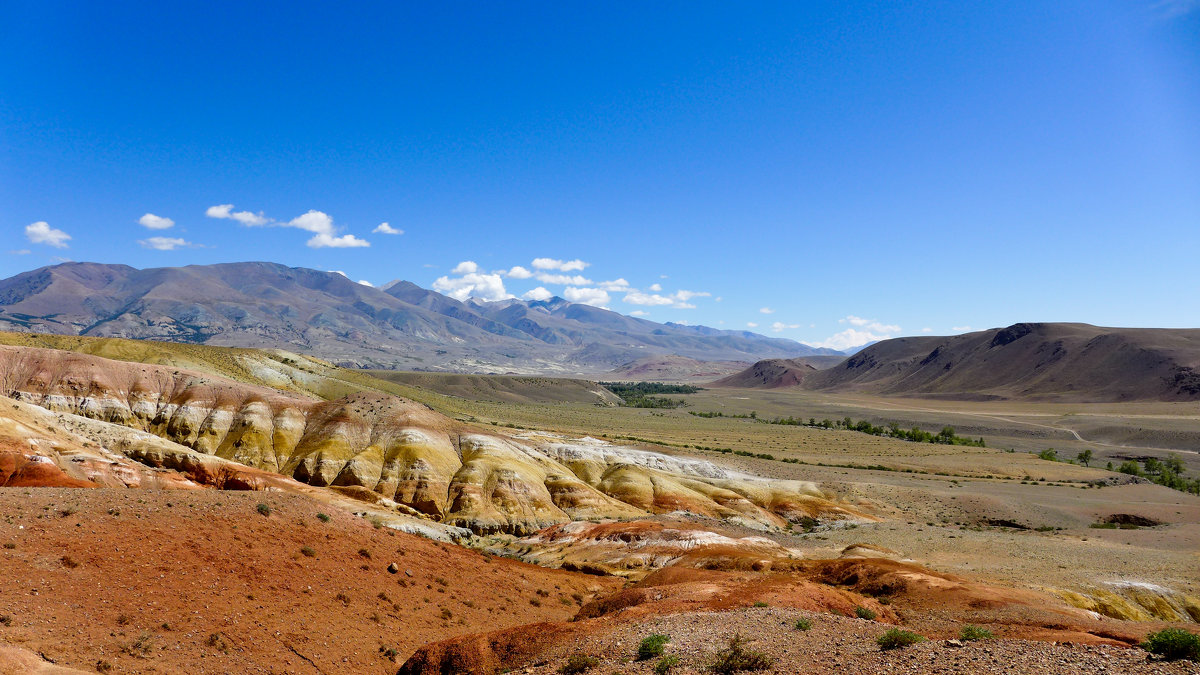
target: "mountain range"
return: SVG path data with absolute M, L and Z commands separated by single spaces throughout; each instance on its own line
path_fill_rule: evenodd
M 43 267 L 0 281 L 0 330 L 171 341 L 222 346 L 287 349 L 355 367 L 468 372 L 513 372 L 546 374 L 599 373 L 650 355 L 677 355 L 705 361 L 749 361 L 839 352 L 748 332 L 669 323 L 662 324 L 555 297 L 544 301 L 505 300 L 496 302 L 460 301 L 403 280 L 378 288 L 356 283 L 338 273 L 259 262 L 139 269 L 128 266 L 84 262 Z
M 719 386 L 766 388 L 792 386 L 819 391 L 966 400 L 1045 400 L 1071 402 L 1180 401 L 1200 400 L 1200 329 L 1111 328 L 1079 323 L 1019 323 L 1010 326 L 946 337 L 905 337 L 876 342 L 833 366 L 815 363 L 819 359 L 767 360 L 713 384 Z

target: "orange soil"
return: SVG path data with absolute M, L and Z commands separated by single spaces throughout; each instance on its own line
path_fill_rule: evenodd
M 564 621 L 595 593 L 607 593 L 620 585 L 616 580 L 536 567 L 385 529 L 302 496 L 268 492 L 21 488 L 0 488 L 0 620 L 0 641 L 39 654 L 58 665 L 93 670 L 103 661 L 114 665 L 114 672 L 267 673 L 392 673 L 411 651 L 430 641 L 489 628 L 506 628 L 539 621 Z M 270 507 L 269 517 L 257 512 L 259 502 Z M 390 561 L 400 566 L 396 575 L 386 571 Z M 327 523 L 316 516 L 323 508 L 331 518 Z

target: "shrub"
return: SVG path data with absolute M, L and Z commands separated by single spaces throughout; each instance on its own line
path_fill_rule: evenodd
M 639 661 L 646 660 L 663 655 L 664 647 L 670 640 L 670 636 L 662 634 L 652 634 L 642 640 L 638 648 L 637 657 Z
M 765 602 L 761 601 L 756 601 L 752 606 L 756 608 L 762 608 L 769 607 L 769 604 Z
M 573 654 L 559 670 L 560 675 L 574 675 L 585 672 L 599 664 L 599 659 L 590 655 L 580 654 Z
M 1175 628 L 1168 628 L 1161 631 L 1148 635 L 1146 641 L 1141 645 L 1147 651 L 1166 660 L 1178 660 L 1185 659 L 1195 661 L 1200 661 L 1200 637 L 1183 629 Z
M 794 624 L 794 629 L 802 631 L 806 631 L 811 629 L 813 624 L 811 620 L 804 618 L 798 618 Z
M 16 548 L 16 544 L 13 542 L 5 542 L 3 545 L 4 548 L 9 550 L 14 549 Z
M 303 556 L 308 557 L 316 557 L 316 550 L 309 546 L 303 546 L 300 551 Z
M 890 650 L 909 646 L 925 640 L 924 637 L 912 632 L 894 628 L 888 630 L 885 634 L 876 640 L 882 650 Z
M 316 513 L 316 517 L 323 522 L 327 523 L 331 520 L 330 516 L 324 513 Z
M 70 569 L 73 569 L 79 567 L 80 563 L 68 555 L 65 555 L 60 558 L 62 565 Z
M 993 633 L 988 629 L 969 624 L 962 627 L 960 634 L 960 640 L 969 641 L 987 639 L 991 639 L 995 637 Z
M 0 615 L 0 625 L 6 626 L 10 626 L 12 623 L 12 617 L 9 615 Z
M 383 658 L 394 662 L 397 658 L 400 652 L 396 649 L 382 644 L 379 648 L 379 652 Z
M 862 606 L 857 606 L 854 611 L 855 615 L 859 618 L 874 621 L 877 617 L 877 613 L 870 609 Z
M 729 674 L 747 671 L 758 671 L 770 668 L 774 660 L 764 653 L 751 650 L 745 648 L 747 641 L 738 634 L 730 639 L 727 647 L 716 654 L 717 658 L 709 667 L 710 671 L 719 675 Z
M 256 508 L 258 513 L 264 516 L 270 517 L 271 513 L 271 507 L 265 503 L 259 503 Z
M 655 664 L 653 672 L 657 675 L 665 675 L 671 671 L 674 668 L 679 665 L 680 661 L 676 656 L 668 655 L 662 658 Z

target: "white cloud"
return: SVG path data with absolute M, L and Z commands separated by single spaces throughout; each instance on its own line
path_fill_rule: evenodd
M 223 204 L 209 207 L 206 211 L 206 216 L 211 218 L 222 219 L 231 219 L 247 226 L 260 226 L 274 222 L 262 213 L 256 214 L 247 211 L 233 212 L 234 205 L 230 204 Z
M 257 214 L 246 211 L 234 212 L 231 203 L 209 207 L 206 211 L 206 216 L 213 218 L 234 220 L 246 226 L 276 226 L 297 228 L 314 234 L 305 244 L 311 248 L 347 248 L 370 247 L 370 242 L 351 234 L 336 236 L 338 229 L 334 224 L 332 217 L 321 211 L 311 210 L 285 223 L 268 218 L 261 213 Z
M 25 231 L 26 236 L 33 244 L 45 244 L 53 247 L 62 248 L 67 248 L 66 241 L 70 240 L 71 236 L 61 230 L 50 227 L 46 221 L 38 221 L 26 226 Z
M 755 322 L 747 322 L 747 326 L 751 328 L 756 328 L 760 325 L 759 324 Z
M 145 248 L 164 251 L 169 251 L 185 247 L 196 247 L 196 245 L 182 238 L 160 237 L 151 237 L 144 240 L 138 240 L 138 243 Z
M 535 275 L 538 281 L 546 284 L 567 285 L 583 286 L 592 285 L 592 281 L 580 275 L 558 275 L 542 272 Z
M 316 235 L 309 240 L 306 245 L 311 248 L 342 248 L 369 247 L 370 243 L 351 234 L 347 234 L 339 237 L 334 237 L 331 235 L 322 233 Z
M 172 228 L 175 223 L 172 219 L 155 215 L 151 213 L 147 213 L 138 219 L 139 224 L 149 229 L 159 230 Z
M 515 279 L 527 279 L 532 277 L 533 273 L 525 267 L 519 266 L 515 266 L 506 272 L 503 272 L 504 275 Z
M 796 329 L 801 326 L 798 324 L 787 324 L 777 321 L 772 324 L 771 329 L 774 332 L 780 332 L 786 329 Z
M 10 250 L 7 252 L 11 255 L 28 255 L 32 253 L 32 251 L 28 249 L 18 249 L 14 250 Z
M 544 270 L 555 270 L 563 272 L 581 271 L 591 264 L 578 259 L 567 261 L 549 258 L 535 258 L 531 264 L 535 269 Z
M 674 304 L 674 300 L 668 297 L 656 294 L 648 294 L 637 291 L 632 291 L 623 298 L 624 302 L 631 304 L 647 306 L 665 306 Z
M 662 284 L 654 283 L 649 288 L 650 291 L 655 292 L 661 292 L 663 289 L 661 285 Z
M 400 235 L 404 234 L 404 230 L 395 228 L 391 226 L 387 222 L 383 222 L 371 231 L 375 233 L 393 235 Z
M 872 342 L 891 338 L 893 335 L 879 334 L 866 331 L 851 328 L 834 335 L 821 342 L 805 343 L 813 347 L 843 350 L 863 345 Z
M 451 274 L 456 274 L 461 275 L 477 273 L 478 271 L 478 265 L 472 261 L 462 261 L 451 270 Z
M 759 309 L 759 312 L 763 314 L 772 314 L 776 311 L 775 310 L 769 307 L 763 307 Z
M 376 286 L 367 280 L 360 280 L 356 283 L 358 283 L 365 286 L 374 288 Z
M 476 298 L 488 301 L 495 301 L 514 297 L 505 290 L 502 278 L 496 274 L 483 274 L 472 272 L 458 278 L 440 277 L 432 284 L 434 290 L 460 301 L 464 301 L 469 298 Z
M 527 292 L 521 296 L 524 300 L 539 301 L 543 301 L 548 300 L 554 296 L 548 289 L 539 286 Z
M 597 288 L 579 288 L 572 286 L 568 286 L 564 291 L 564 297 L 569 301 L 578 303 L 591 305 L 599 307 L 605 307 L 610 303 L 611 299 L 608 293 L 601 289 Z
M 872 319 L 866 319 L 852 315 L 849 315 L 843 319 L 839 319 L 839 323 L 848 323 L 853 326 L 866 328 L 866 330 L 883 333 L 897 333 L 902 329 L 897 325 L 884 324 Z
M 967 332 L 972 330 L 971 326 L 958 326 L 952 327 L 951 331 L 963 332 Z
M 920 332 L 923 333 L 930 333 L 932 332 L 932 328 L 928 327 L 923 327 Z
M 662 295 L 655 293 L 645 293 L 631 289 L 622 300 L 626 303 L 647 306 L 669 306 L 679 309 L 691 309 L 696 307 L 688 302 L 691 298 L 711 296 L 709 292 L 698 292 L 683 290 L 678 291 L 669 295 Z
M 631 316 L 640 317 L 650 316 L 650 313 L 642 310 L 635 310 L 629 313 Z
M 600 282 L 598 285 L 601 289 L 612 292 L 626 292 L 632 290 L 628 281 L 622 277 L 614 280 Z

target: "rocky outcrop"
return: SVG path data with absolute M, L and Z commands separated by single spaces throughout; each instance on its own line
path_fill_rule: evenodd
M 101 422 L 109 426 L 96 445 L 145 465 L 170 469 L 209 482 L 213 471 L 202 458 L 220 459 L 288 477 L 309 485 L 370 491 L 401 512 L 415 512 L 436 521 L 482 533 L 528 534 L 551 525 L 579 519 L 628 518 L 681 511 L 758 528 L 781 527 L 805 517 L 858 518 L 861 514 L 827 499 L 814 484 L 796 481 L 768 481 L 736 473 L 709 462 L 620 447 L 592 439 L 568 440 L 546 436 L 507 437 L 481 432 L 447 418 L 416 402 L 365 390 L 329 402 L 177 367 L 123 362 L 61 350 L 0 346 L 0 394 L 68 418 Z M 37 467 L 12 467 L 7 474 L 28 474 Z M 81 433 L 98 433 L 91 425 L 80 424 Z

